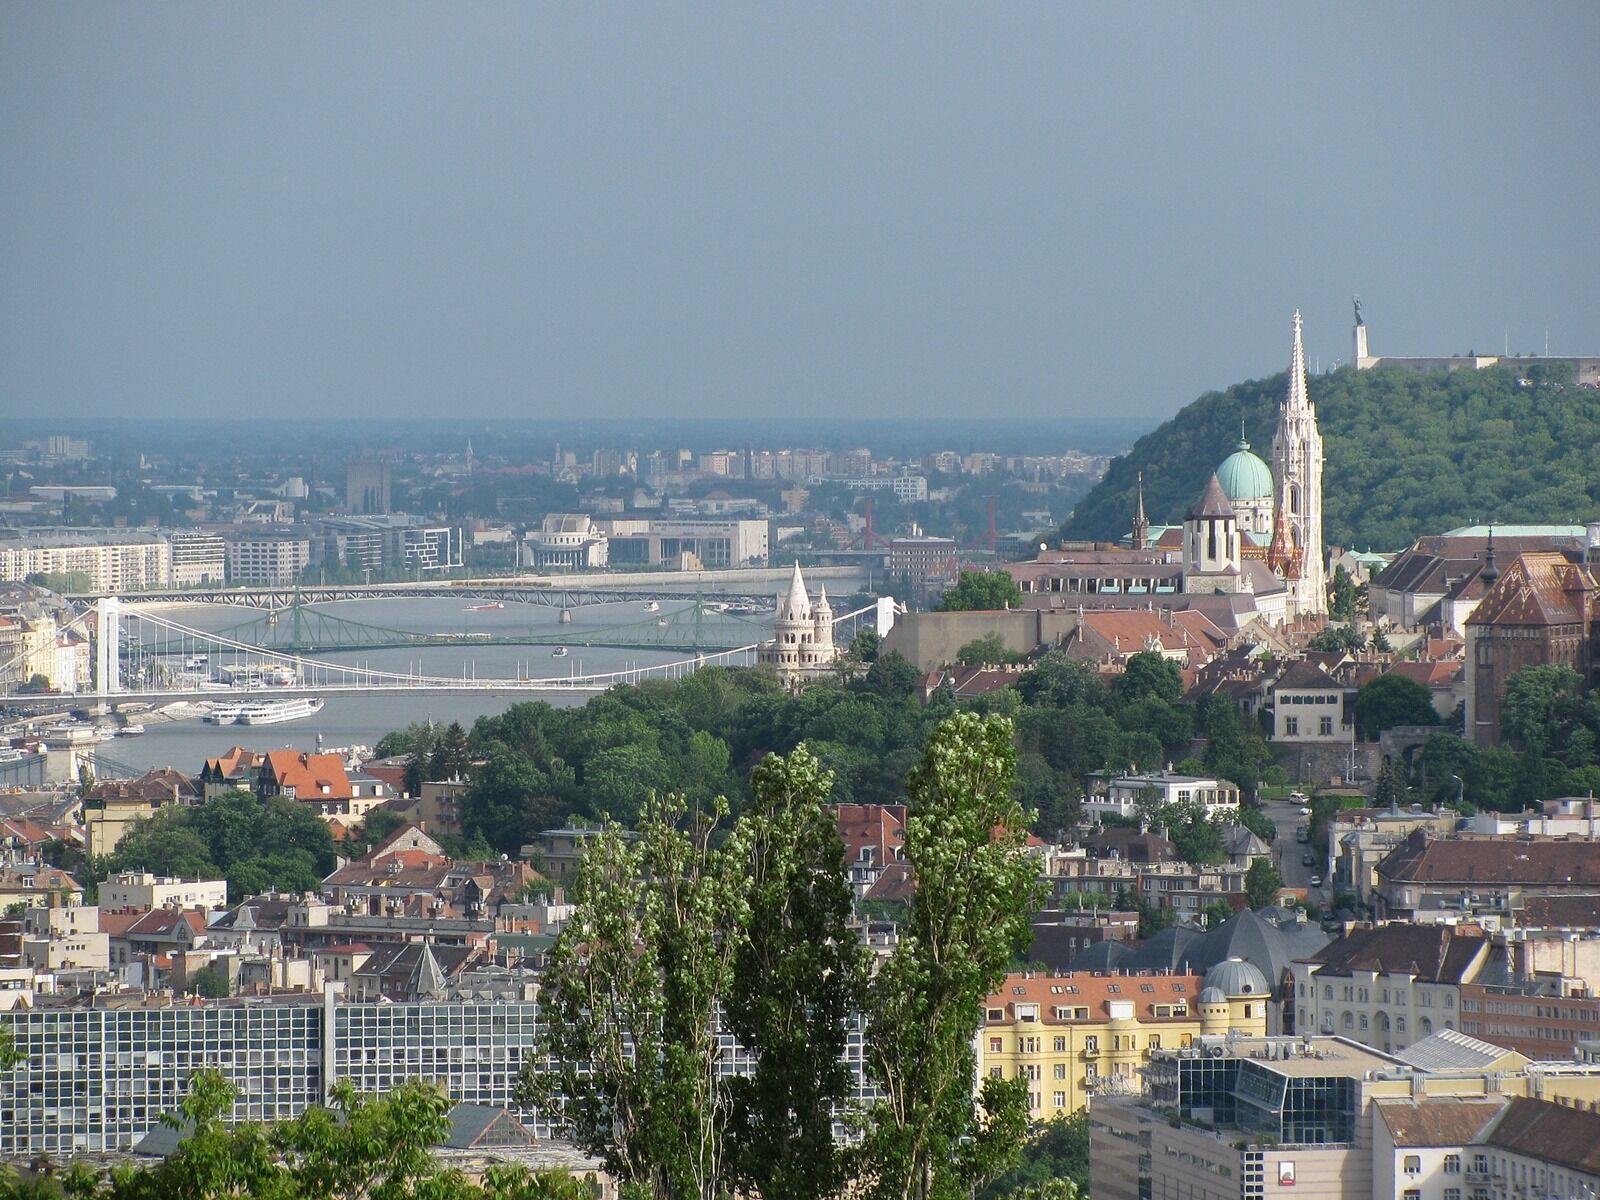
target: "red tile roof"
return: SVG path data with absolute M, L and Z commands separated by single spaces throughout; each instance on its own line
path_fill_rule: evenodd
M 1057 1008 L 1089 1007 L 1089 1020 L 1109 1020 L 1109 1004 L 1114 1001 L 1133 1001 L 1138 1021 L 1166 1020 L 1155 1016 L 1155 1005 L 1195 1004 L 1204 983 L 1201 974 L 1105 975 L 1088 972 L 1066 972 L 1056 975 L 1015 973 L 1008 976 L 1000 989 L 985 1000 L 986 1011 L 1003 1007 L 1004 1018 L 985 1022 L 990 1025 L 1014 1023 L 1016 1003 L 1039 1005 L 1038 1022 L 1048 1025 L 1064 1022 L 1053 1012 Z
M 351 797 L 352 791 L 342 758 L 336 754 L 313 754 L 286 749 L 267 752 L 262 768 L 262 778 L 285 790 L 294 789 L 297 799 L 325 798 L 346 799 Z

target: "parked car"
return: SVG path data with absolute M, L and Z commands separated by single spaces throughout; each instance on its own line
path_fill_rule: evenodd
M 1309 867 L 1314 866 L 1316 862 L 1315 856 L 1312 853 L 1308 852 L 1302 856 L 1302 865 Z
M 1323 880 L 1322 876 L 1318 874 L 1313 874 L 1310 878 L 1309 882 L 1311 887 L 1318 887 L 1322 886 Z

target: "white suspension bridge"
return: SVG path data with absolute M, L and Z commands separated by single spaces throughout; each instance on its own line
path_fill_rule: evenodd
M 238 699 L 242 693 L 286 697 L 374 692 L 484 694 L 560 692 L 600 692 L 614 686 L 652 679 L 678 679 L 704 666 L 753 666 L 762 638 L 725 648 L 700 650 L 672 661 L 603 672 L 538 675 L 521 669 L 511 677 L 478 675 L 469 663 L 455 676 L 331 661 L 305 653 L 259 645 L 228 634 L 202 630 L 122 602 L 116 597 L 103 597 L 69 623 L 63 633 L 74 630 L 89 637 L 93 648 L 93 690 L 64 695 L 26 696 L 26 702 L 37 707 L 108 706 L 122 702 Z M 835 637 L 843 644 L 860 628 L 871 626 L 884 635 L 904 609 L 889 596 L 835 618 Z M 763 629 L 752 622 L 738 628 L 746 636 Z M 0 678 L 17 662 L 0 663 Z M 472 641 L 450 643 L 470 650 Z

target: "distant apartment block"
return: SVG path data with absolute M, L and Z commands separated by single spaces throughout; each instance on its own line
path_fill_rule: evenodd
M 894 476 L 875 476 L 847 479 L 844 485 L 854 491 L 890 491 L 900 502 L 922 502 L 928 499 L 927 477 L 920 475 L 898 475 Z
M 172 586 L 182 588 L 224 584 L 227 572 L 227 543 L 218 533 L 182 532 L 170 535 L 172 562 Z
M 766 564 L 769 551 L 769 526 L 766 520 L 744 519 L 712 520 L 609 518 L 596 521 L 597 528 L 608 537 L 609 561 L 614 565 L 651 565 L 684 569 L 741 567 Z
M 227 544 L 228 578 L 231 583 L 246 586 L 280 586 L 294 583 L 300 578 L 310 562 L 310 541 L 306 536 L 283 535 L 246 535 L 233 538 Z
M 171 586 L 172 573 L 172 549 L 168 540 L 146 531 L 98 530 L 41 530 L 27 532 L 14 540 L 0 541 L 0 581 L 21 581 L 31 574 L 82 575 L 89 591 L 119 593 Z
M 354 515 L 379 515 L 389 513 L 391 505 L 391 470 L 388 463 L 377 460 L 352 460 L 347 464 L 346 481 L 346 508 Z

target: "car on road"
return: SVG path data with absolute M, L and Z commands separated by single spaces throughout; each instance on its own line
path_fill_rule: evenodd
M 1291 791 L 1288 796 L 1289 802 L 1304 803 L 1307 798 L 1305 794 L 1299 791 Z
M 1308 852 L 1302 856 L 1302 865 L 1309 867 L 1315 865 L 1316 860 L 1314 855 Z
M 1308 807 L 1301 807 L 1298 811 L 1299 815 L 1303 817 L 1310 817 L 1312 814 L 1312 810 Z
M 1309 882 L 1310 886 L 1314 888 L 1322 886 L 1323 880 L 1322 876 L 1318 874 L 1314 874 L 1310 876 Z

